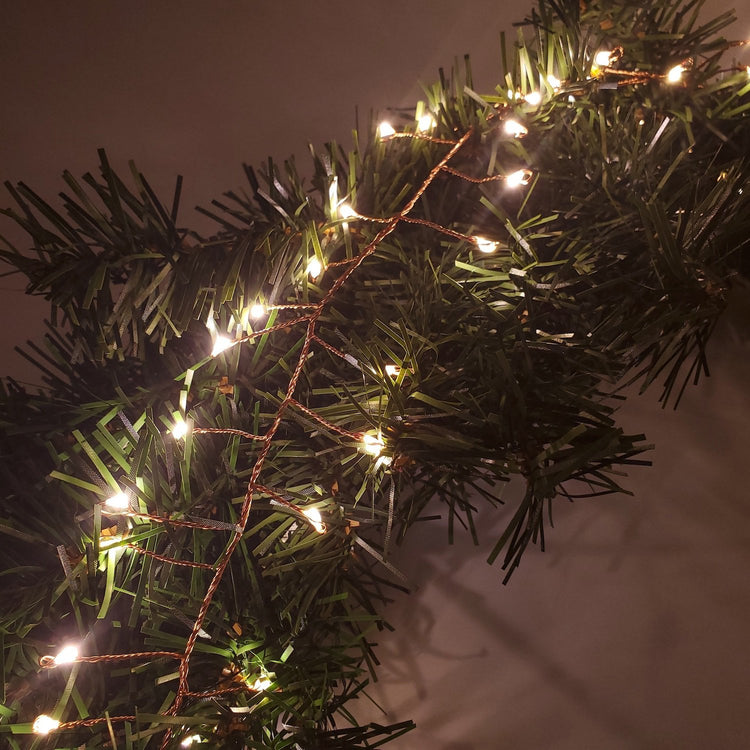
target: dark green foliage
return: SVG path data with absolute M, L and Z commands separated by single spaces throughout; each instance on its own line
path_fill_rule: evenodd
M 629 2 L 576 3 L 542 2 L 525 26 L 533 35 L 505 53 L 507 72 L 495 94 L 480 98 L 460 75 L 431 88 L 427 105 L 438 121 L 433 136 L 451 140 L 472 132 L 449 166 L 475 178 L 532 169 L 532 184 L 514 191 L 498 181 L 478 183 L 441 171 L 404 221 L 376 247 L 325 305 L 315 332 L 330 348 L 314 343 L 293 397 L 305 408 L 287 408 L 264 463 L 248 523 L 210 606 L 191 663 L 191 691 L 206 691 L 271 679 L 269 689 L 184 702 L 177 717 L 166 716 L 177 686 L 175 663 L 159 659 L 38 673 L 37 658 L 69 639 L 83 640 L 85 654 L 183 651 L 212 574 L 207 569 L 180 567 L 135 552 L 127 543 L 169 558 L 214 565 L 227 546 L 263 443 L 237 435 L 191 433 L 182 444 L 168 434 L 176 412 L 183 411 L 195 426 L 263 434 L 272 423 L 304 345 L 304 323 L 277 329 L 212 357 L 207 321 L 242 334 L 290 321 L 300 311 L 274 310 L 259 325 L 244 314 L 250 305 L 317 304 L 347 266 L 330 266 L 362 253 L 384 225 L 335 217 L 337 194 L 364 216 L 385 219 L 402 211 L 450 146 L 409 137 L 382 141 L 369 134 L 349 155 L 333 145 L 314 155 L 311 187 L 306 186 L 291 162 L 248 172 L 249 192 L 228 194 L 208 212 L 219 224 L 215 236 L 202 237 L 178 225 L 179 186 L 166 207 L 135 169 L 130 189 L 101 156 L 101 177 L 66 178 L 63 216 L 26 186 L 9 187 L 17 208 L 7 211 L 33 238 L 32 257 L 8 247 L 1 256 L 29 278 L 28 291 L 51 301 L 52 319 L 45 342 L 28 345 L 48 387 L 34 395 L 8 382 L 0 406 L 0 444 L 3 683 L 0 730 L 21 734 L 41 711 L 72 721 L 89 717 L 135 715 L 137 719 L 68 732 L 69 743 L 104 748 L 113 732 L 123 748 L 155 747 L 168 724 L 174 728 L 173 747 L 183 735 L 201 731 L 218 748 L 374 748 L 408 730 L 409 725 L 358 727 L 349 700 L 360 695 L 377 660 L 371 648 L 384 604 L 401 584 L 387 557 L 392 538 L 402 540 L 413 523 L 443 511 L 474 533 L 476 502 L 500 505 L 495 489 L 512 476 L 522 475 L 527 486 L 493 552 L 510 576 L 531 541 L 544 541 L 545 519 L 559 499 L 619 492 L 622 468 L 641 463 L 644 436 L 624 434 L 615 421 L 618 388 L 629 382 L 662 382 L 665 405 L 707 369 L 705 347 L 734 274 L 747 263 L 750 81 L 745 70 L 720 70 L 727 16 L 699 26 L 698 3 L 669 0 L 643 8 Z M 100 502 L 119 487 L 143 513 L 180 520 L 207 519 L 209 530 L 103 514 Z M 381 431 L 390 465 L 374 460 L 349 435 Z M 622 47 L 615 71 L 591 75 L 595 50 Z M 286 503 L 319 507 L 328 529 L 320 535 Z M 455 233 L 493 239 L 500 249 L 489 256 Z M 683 82 L 670 87 L 660 76 L 691 58 Z M 502 129 L 511 115 L 524 122 L 529 135 L 516 140 Z M 317 281 L 304 272 L 312 256 L 330 265 Z M 541 86 L 543 102 L 531 107 L 517 97 Z

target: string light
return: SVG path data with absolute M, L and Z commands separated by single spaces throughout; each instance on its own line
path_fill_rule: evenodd
M 41 735 L 46 735 L 55 730 L 60 726 L 60 722 L 57 720 L 45 714 L 42 714 L 37 717 L 33 723 L 32 728 L 34 733 Z
M 314 507 L 302 509 L 303 516 L 304 515 L 319 534 L 322 534 L 326 532 L 326 525 L 322 522 L 322 518 L 319 510 Z
M 505 181 L 507 186 L 512 188 L 527 185 L 530 181 L 532 173 L 529 169 L 520 169 L 506 176 Z
M 384 443 L 381 434 L 380 433 L 376 436 L 368 434 L 363 434 L 362 439 L 363 451 L 371 455 L 378 457 L 384 447 Z
M 313 281 L 317 279 L 323 271 L 323 267 L 319 260 L 315 257 L 312 257 L 309 261 L 307 265 L 306 272 L 310 277 Z
M 177 416 L 174 424 L 171 430 L 172 435 L 177 441 L 185 437 L 188 431 L 188 424 L 181 416 Z
M 477 236 L 473 238 L 476 245 L 479 251 L 485 253 L 491 253 L 495 251 L 498 247 L 499 243 L 480 236 Z
M 538 91 L 534 91 L 524 96 L 524 100 L 530 105 L 534 106 L 538 106 L 542 100 L 542 94 Z
M 260 692 L 268 689 L 272 685 L 272 681 L 267 675 L 263 675 L 265 676 L 258 677 L 254 682 L 251 687 L 252 690 Z
M 504 131 L 509 135 L 515 138 L 520 138 L 528 134 L 528 129 L 523 125 L 517 121 L 512 119 L 507 119 L 504 124 Z
M 612 59 L 613 52 L 609 50 L 601 50 L 596 53 L 594 57 L 594 61 L 595 65 L 601 68 L 605 68 L 610 66 Z
M 249 312 L 250 317 L 257 320 L 262 317 L 266 314 L 266 309 L 264 305 L 259 303 L 251 305 Z
M 384 367 L 386 375 L 395 378 L 399 375 L 401 371 L 401 367 L 397 365 L 393 364 L 388 364 Z
M 342 203 L 338 209 L 339 216 L 344 219 L 349 219 L 357 217 L 358 215 L 351 205 L 347 203 Z
M 429 113 L 425 113 L 418 118 L 417 125 L 417 130 L 420 132 L 426 132 L 432 129 L 436 126 L 436 122 L 434 117 Z
M 61 649 L 59 653 L 54 658 L 54 662 L 56 666 L 73 663 L 78 657 L 80 652 L 78 647 L 74 645 L 67 645 Z
M 187 748 L 191 746 L 196 743 L 200 743 L 204 740 L 201 736 L 196 734 L 197 735 L 191 735 L 186 737 L 180 742 L 180 746 Z
M 234 341 L 226 336 L 222 335 L 218 335 L 214 341 L 213 347 L 211 352 L 211 356 L 214 357 L 229 348 L 233 345 Z
M 130 501 L 128 496 L 124 491 L 119 491 L 106 499 L 104 503 L 107 510 L 118 511 L 128 510 L 130 506 Z
M 552 89 L 556 92 L 561 86 L 561 81 L 554 75 L 551 74 L 547 76 L 547 82 Z
M 378 129 L 378 134 L 380 138 L 387 138 L 395 135 L 396 131 L 389 122 L 384 121 L 379 124 Z
M 671 84 L 680 83 L 682 76 L 686 69 L 683 65 L 679 64 L 673 67 L 667 72 L 666 77 L 666 81 Z

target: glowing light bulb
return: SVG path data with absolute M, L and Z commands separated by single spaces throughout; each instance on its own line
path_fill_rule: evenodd
M 128 495 L 124 491 L 119 491 L 106 499 L 104 503 L 107 509 L 113 511 L 124 511 L 129 509 L 130 503 Z
M 487 253 L 491 253 L 498 249 L 499 243 L 479 236 L 476 236 L 473 238 L 476 245 L 480 252 Z
M 682 64 L 678 64 L 669 70 L 666 75 L 666 79 L 668 83 L 673 84 L 678 83 L 681 81 L 683 73 L 685 72 L 685 68 Z
M 320 534 L 326 533 L 326 527 L 322 520 L 320 512 L 317 508 L 312 507 L 301 510 L 316 531 Z
M 220 353 L 224 351 L 233 345 L 233 340 L 223 335 L 218 335 L 214 341 L 213 347 L 211 352 L 211 356 L 215 357 Z
M 399 374 L 401 370 L 400 366 L 393 364 L 388 364 L 384 367 L 386 375 L 391 377 L 396 378 Z
M 542 99 L 541 93 L 537 91 L 533 91 L 526 95 L 524 99 L 527 103 L 533 106 L 537 106 L 541 103 Z
M 556 91 L 560 88 L 561 82 L 556 76 L 552 75 L 547 75 L 547 82 L 552 89 Z
M 61 725 L 59 721 L 47 715 L 43 714 L 37 717 L 33 723 L 32 728 L 35 734 L 46 735 L 55 730 Z
M 312 257 L 309 261 L 305 272 L 309 275 L 312 280 L 315 280 L 319 277 L 323 270 L 323 267 L 319 260 L 315 257 Z
M 258 319 L 262 317 L 266 314 L 266 309 L 264 305 L 259 303 L 251 305 L 249 312 L 250 317 L 254 319 Z
M 344 219 L 349 219 L 354 218 L 358 216 L 357 212 L 353 209 L 351 205 L 347 203 L 342 203 L 338 209 L 339 216 Z
M 504 131 L 509 135 L 515 138 L 520 138 L 528 134 L 528 129 L 523 125 L 515 120 L 510 119 L 505 121 L 504 126 Z
M 58 666 L 75 662 L 79 656 L 79 650 L 77 646 L 73 645 L 67 645 L 61 649 L 59 653 L 54 658 L 54 663 Z
M 363 434 L 362 439 L 363 449 L 365 453 L 378 457 L 384 447 L 384 443 L 379 432 L 378 435 L 374 436 L 369 434 Z
M 429 113 L 425 113 L 418 119 L 417 124 L 417 130 L 420 132 L 425 132 L 430 130 L 436 126 L 436 122 L 433 116 Z
M 185 748 L 190 747 L 195 743 L 199 743 L 203 741 L 203 738 L 199 735 L 195 735 L 187 736 L 181 741 L 180 746 Z
M 272 685 L 272 681 L 269 677 L 265 676 L 261 676 L 255 680 L 251 687 L 254 691 L 263 691 L 267 689 Z
M 507 187 L 517 187 L 528 184 L 532 175 L 531 171 L 527 169 L 520 169 L 506 176 L 505 180 Z
M 174 424 L 171 430 L 172 435 L 177 441 L 185 437 L 188 431 L 188 426 L 184 419 L 181 416 L 177 416 Z
M 607 67 L 611 64 L 612 56 L 612 52 L 609 50 L 601 50 L 596 53 L 594 58 L 594 62 L 598 67 L 603 68 Z
M 396 131 L 389 122 L 384 121 L 379 124 L 378 129 L 378 134 L 380 138 L 387 138 L 394 135 Z

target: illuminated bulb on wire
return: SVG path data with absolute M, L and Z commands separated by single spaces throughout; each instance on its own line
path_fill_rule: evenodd
M 506 176 L 505 181 L 507 186 L 513 188 L 528 184 L 532 175 L 531 171 L 527 169 L 520 169 Z
M 47 715 L 43 714 L 37 717 L 33 723 L 32 728 L 35 734 L 46 735 L 55 730 L 61 725 L 59 721 Z
M 265 315 L 266 311 L 265 306 L 259 303 L 251 305 L 249 312 L 250 317 L 257 320 Z
M 378 134 L 380 138 L 387 138 L 394 135 L 396 131 L 389 122 L 383 120 L 378 127 Z
M 552 75 L 547 75 L 547 82 L 552 89 L 556 91 L 560 88 L 561 82 L 556 76 Z
M 191 747 L 194 743 L 198 743 L 202 742 L 203 738 L 199 735 L 195 735 L 187 736 L 181 741 L 180 746 L 186 748 Z
M 108 510 L 117 511 L 121 511 L 128 510 L 130 506 L 129 496 L 124 491 L 119 491 L 106 499 L 104 503 Z
M 520 138 L 528 134 L 528 129 L 523 125 L 515 120 L 510 119 L 505 121 L 504 126 L 504 131 L 509 135 L 515 138 Z
M 215 339 L 211 353 L 211 356 L 215 357 L 220 353 L 224 351 L 233 345 L 233 340 L 223 335 L 219 335 Z
M 373 456 L 379 456 L 384 447 L 384 443 L 379 432 L 377 436 L 367 434 L 363 434 L 362 439 L 363 451 Z
M 384 367 L 386 375 L 395 378 L 400 374 L 401 368 L 400 366 L 393 364 L 388 364 Z
M 612 52 L 608 50 L 601 50 L 596 53 L 594 58 L 594 62 L 598 67 L 603 68 L 610 66 L 612 57 Z
M 417 124 L 417 130 L 420 132 L 425 132 L 430 130 L 436 126 L 436 122 L 433 116 L 429 113 L 425 113 L 418 119 Z
M 357 212 L 353 209 L 351 205 L 347 203 L 342 203 L 338 209 L 339 216 L 344 219 L 349 219 L 354 218 L 358 216 Z
M 540 104 L 542 100 L 542 96 L 540 92 L 536 91 L 532 91 L 523 98 L 529 105 L 536 106 Z
M 59 653 L 54 658 L 54 664 L 58 666 L 75 662 L 79 655 L 79 649 L 74 645 L 67 645 L 61 649 Z
M 272 681 L 268 676 L 263 676 L 258 678 L 257 678 L 251 687 L 253 691 L 254 690 L 259 692 L 265 690 L 272 685 Z
M 326 527 L 322 520 L 320 512 L 317 508 L 312 507 L 303 509 L 302 512 L 316 531 L 320 534 L 326 533 Z
M 684 66 L 678 64 L 669 70 L 666 75 L 666 79 L 668 83 L 672 84 L 679 83 L 685 70 Z
M 309 275 L 312 280 L 315 280 L 319 277 L 323 270 L 322 264 L 320 262 L 316 257 L 312 257 L 309 261 L 305 272 Z
M 184 419 L 179 415 L 175 420 L 175 422 L 171 430 L 171 433 L 175 440 L 179 440 L 185 437 L 188 431 L 188 426 Z
M 473 238 L 476 245 L 480 252 L 487 253 L 491 253 L 498 249 L 498 244 L 497 242 L 481 237 L 477 236 Z

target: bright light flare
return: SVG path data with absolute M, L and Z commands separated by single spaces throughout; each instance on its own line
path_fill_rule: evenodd
M 378 134 L 380 138 L 388 138 L 396 134 L 396 131 L 390 123 L 386 121 L 384 121 L 379 124 L 378 129 Z
M 266 676 L 262 676 L 257 678 L 254 682 L 251 687 L 252 690 L 260 692 L 268 689 L 272 685 L 272 680 Z
M 397 378 L 401 371 L 401 367 L 397 365 L 393 364 L 386 364 L 384 369 L 385 369 L 386 376 L 387 375 L 393 378 Z
M 417 125 L 417 130 L 420 132 L 426 132 L 433 129 L 437 124 L 435 119 L 431 113 L 425 113 L 418 118 Z
M 537 106 L 541 103 L 542 99 L 542 94 L 538 91 L 533 91 L 528 94 L 524 97 L 524 101 L 528 104 L 533 106 Z
M 358 215 L 351 205 L 347 203 L 342 203 L 338 208 L 338 213 L 341 218 L 346 219 L 356 218 Z
M 326 532 L 326 526 L 322 521 L 322 517 L 318 508 L 310 507 L 302 510 L 303 515 L 306 517 L 317 533 L 322 534 Z
M 364 452 L 376 457 L 379 457 L 385 445 L 379 432 L 377 436 L 367 434 L 363 434 L 362 439 L 362 445 Z
M 307 265 L 306 272 L 314 282 L 321 274 L 323 270 L 323 267 L 319 260 L 315 257 L 312 257 L 309 261 Z
M 181 416 L 177 416 L 171 431 L 172 436 L 177 440 L 183 439 L 187 434 L 188 430 L 188 426 L 185 420 Z
M 55 730 L 60 726 L 60 722 L 57 720 L 47 715 L 43 714 L 37 717 L 33 723 L 32 728 L 35 734 L 46 735 Z
M 492 253 L 496 251 L 499 245 L 499 243 L 480 236 L 475 236 L 473 239 L 479 251 L 485 253 Z
M 685 71 L 686 70 L 684 66 L 679 64 L 669 70 L 666 75 L 666 81 L 671 84 L 675 84 L 680 82 Z
M 186 737 L 181 741 L 180 746 L 186 748 L 190 747 L 195 743 L 199 743 L 203 741 L 203 738 L 199 735 L 191 735 Z
M 251 305 L 249 312 L 250 317 L 256 320 L 263 317 L 266 313 L 266 309 L 264 305 L 259 303 Z
M 595 54 L 594 58 L 594 62 L 598 67 L 603 68 L 609 67 L 612 61 L 612 51 L 608 50 L 600 50 Z
M 515 138 L 521 138 L 528 134 L 528 129 L 523 125 L 517 121 L 512 119 L 509 119 L 504 122 L 504 129 L 505 133 Z
M 546 79 L 549 86 L 556 92 L 561 86 L 561 82 L 555 75 L 549 74 Z
M 213 346 L 211 353 L 211 356 L 214 357 L 229 348 L 233 345 L 234 341 L 226 336 L 222 335 L 218 335 L 214 341 Z
M 55 665 L 58 666 L 72 663 L 76 661 L 80 654 L 79 648 L 74 645 L 65 645 L 53 659 Z
M 128 496 L 124 491 L 120 491 L 107 498 L 104 502 L 107 510 L 114 511 L 125 511 L 129 509 L 130 505 L 130 501 Z
M 513 188 L 529 184 L 533 173 L 527 169 L 520 169 L 507 175 L 505 181 L 507 186 Z

